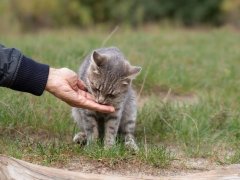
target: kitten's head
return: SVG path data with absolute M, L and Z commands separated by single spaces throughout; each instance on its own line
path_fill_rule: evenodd
M 126 61 L 124 57 L 120 52 L 116 53 L 101 52 L 94 51 L 91 56 L 91 63 L 87 75 L 88 85 L 89 89 L 94 97 L 98 103 L 103 104 L 117 106 L 122 102 L 127 93 L 128 89 L 131 85 L 132 80 L 138 75 L 141 70 L 141 67 L 132 66 Z

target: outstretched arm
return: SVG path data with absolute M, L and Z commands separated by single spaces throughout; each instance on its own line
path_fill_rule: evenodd
M 19 50 L 12 48 L 6 48 L 0 44 L 0 86 L 6 87 L 11 89 L 29 93 L 40 96 L 46 90 L 55 96 L 72 106 L 82 108 L 86 108 L 97 111 L 109 113 L 114 111 L 114 107 L 110 106 L 101 105 L 96 103 L 91 95 L 85 91 L 83 82 L 79 80 L 76 73 L 66 68 L 58 69 L 49 68 L 49 65 L 39 63 L 23 55 Z

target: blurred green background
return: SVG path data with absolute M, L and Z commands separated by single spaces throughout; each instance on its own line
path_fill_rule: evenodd
M 136 28 L 146 24 L 167 23 L 180 25 L 189 27 L 196 26 L 219 26 L 229 24 L 236 26 L 240 26 L 240 0 L 129 0 L 49 0 L 0 0 L 0 23 L 1 21 L 0 31 L 7 31 L 15 29 L 19 29 L 22 31 L 31 31 L 38 30 L 42 28 L 58 28 L 70 26 L 84 28 L 88 28 L 98 24 L 112 26 L 123 24 Z

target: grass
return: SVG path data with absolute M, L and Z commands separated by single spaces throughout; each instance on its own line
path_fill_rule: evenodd
M 138 93 L 144 81 L 142 96 L 148 97 L 148 101 L 139 109 L 136 136 L 141 147 L 139 153 L 134 155 L 130 152 L 126 151 L 120 142 L 113 150 L 105 151 L 100 144 L 84 148 L 79 147 L 71 143 L 72 135 L 77 131 L 70 115 L 70 107 L 45 92 L 41 98 L 26 94 L 12 91 L 2 88 L 0 90 L 0 153 L 47 165 L 64 164 L 74 157 L 82 157 L 106 163 L 112 166 L 121 163 L 137 162 L 156 167 L 167 167 L 176 156 L 168 148 L 173 146 L 183 153 L 185 157 L 204 158 L 223 164 L 239 163 L 240 121 L 239 115 L 240 99 L 240 83 L 239 79 L 240 73 L 239 69 L 240 61 L 240 35 L 236 31 L 226 28 L 202 31 L 198 30 L 163 29 L 154 28 L 150 30 L 120 30 L 113 35 L 106 44 L 106 46 L 118 46 L 132 63 L 143 67 L 142 73 L 134 82 Z M 20 49 L 27 55 L 42 62 L 47 63 L 54 67 L 67 67 L 76 70 L 85 55 L 95 48 L 99 48 L 109 32 L 98 31 L 80 32 L 73 30 L 52 31 L 34 34 L 8 35 L 1 37 L 0 42 L 9 47 L 16 47 Z M 194 93 L 198 98 L 198 102 L 193 105 L 178 105 L 165 102 L 160 94 L 169 92 L 169 88 L 176 96 L 188 96 Z

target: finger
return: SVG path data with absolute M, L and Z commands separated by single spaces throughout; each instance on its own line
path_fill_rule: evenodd
M 85 100 L 85 101 L 78 105 L 81 106 L 83 108 L 85 108 L 100 112 L 107 113 L 111 113 L 115 111 L 114 107 L 112 106 L 101 105 L 93 101 L 89 100 Z
M 78 90 L 78 95 L 86 98 L 87 99 L 95 101 L 95 100 L 94 96 L 87 92 L 82 90 Z
M 84 91 L 88 90 L 86 89 L 86 85 L 85 84 L 82 80 L 78 79 L 77 84 L 78 88 L 82 90 L 86 90 Z
M 74 85 L 70 87 L 75 91 L 78 91 L 79 89 L 80 88 L 76 85 Z

